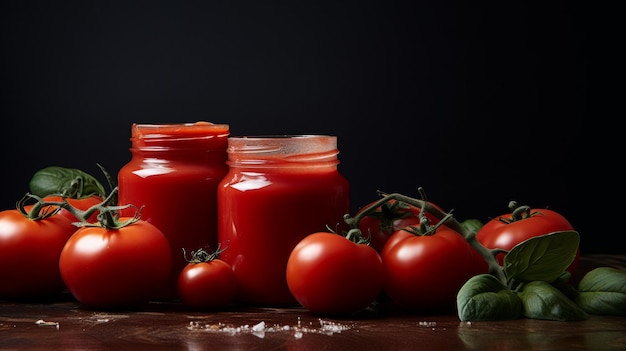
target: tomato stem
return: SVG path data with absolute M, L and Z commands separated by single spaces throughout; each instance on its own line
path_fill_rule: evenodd
M 138 208 L 132 204 L 121 206 L 107 206 L 95 205 L 90 209 L 94 208 L 100 211 L 97 216 L 98 220 L 98 224 L 95 226 L 99 225 L 107 229 L 120 229 L 135 223 L 141 219 L 141 212 L 144 207 Z M 126 220 L 124 221 L 120 221 L 119 209 L 120 210 L 126 209 L 131 207 L 135 209 L 135 213 Z M 81 226 L 94 226 L 91 223 L 83 222 Z
M 28 215 L 29 217 L 38 216 L 42 208 L 47 209 L 52 207 L 56 208 L 52 215 L 62 208 L 73 214 L 81 222 L 73 223 L 77 226 L 100 226 L 109 229 L 119 229 L 132 224 L 141 219 L 141 210 L 144 208 L 138 208 L 134 205 L 130 204 L 119 206 L 108 205 L 117 198 L 118 187 L 115 187 L 105 199 L 100 203 L 94 205 L 84 211 L 74 207 L 67 201 L 67 197 L 62 197 L 62 202 L 44 201 L 35 195 L 27 194 L 27 197 L 33 198 L 38 201 L 33 207 Z M 124 221 L 120 221 L 120 216 L 119 211 L 131 207 L 135 209 L 135 213 Z M 98 223 L 91 223 L 86 220 L 90 217 L 97 212 Z M 25 212 L 23 203 L 17 203 L 23 214 Z M 45 214 L 48 216 L 52 214 Z
M 345 237 L 349 240 L 357 244 L 369 244 L 369 239 L 364 238 L 359 228 L 351 228 L 347 233 Z
M 42 198 L 36 195 L 28 193 L 16 203 L 16 207 L 23 215 L 32 220 L 40 220 L 51 216 L 55 214 L 61 210 L 61 206 L 44 202 Z M 25 207 L 30 199 L 36 200 L 36 202 L 28 212 Z
M 220 254 L 226 250 L 226 248 L 220 249 L 219 243 L 217 249 L 213 252 L 209 253 L 209 252 L 202 248 L 195 251 L 191 251 L 191 258 L 187 259 L 187 253 L 185 249 L 186 248 L 182 248 L 184 259 L 189 263 L 198 263 L 209 262 L 214 260 L 218 258 Z
M 510 201 L 508 206 L 511 211 L 511 217 L 499 217 L 498 220 L 504 223 L 508 224 L 528 218 L 541 214 L 541 212 L 537 211 L 531 213 L 531 207 L 526 205 L 519 206 L 516 201 Z
M 101 171 L 104 175 L 107 180 L 111 193 L 115 193 L 112 197 L 110 202 L 113 203 L 117 203 L 117 191 L 113 192 L 115 191 L 113 190 L 117 188 L 117 182 L 104 167 L 97 163 L 98 168 L 99 167 Z
M 117 192 L 117 187 L 101 202 L 83 211 L 70 205 L 64 196 L 62 202 L 51 203 L 55 204 L 65 209 L 74 215 L 80 221 L 79 226 L 85 226 L 91 224 L 86 220 L 89 218 L 97 211 L 107 211 L 108 205 L 110 203 L 114 200 Z M 100 213 L 97 218 L 100 220 Z

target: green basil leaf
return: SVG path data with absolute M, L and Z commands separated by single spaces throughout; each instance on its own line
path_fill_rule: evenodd
M 518 296 L 493 276 L 489 274 L 481 274 L 471 278 L 462 286 L 457 295 L 457 307 L 458 315 L 461 321 L 485 321 L 508 320 L 519 318 L 521 315 L 521 302 Z
M 588 314 L 573 301 L 556 288 L 547 282 L 543 281 L 533 281 L 523 285 L 522 290 L 517 294 L 522 301 L 523 309 L 522 314 L 528 318 L 561 321 L 573 321 L 584 320 L 589 318 Z
M 94 195 L 106 196 L 106 192 L 102 184 L 92 176 L 78 169 L 54 166 L 50 166 L 40 170 L 35 173 L 29 183 L 30 192 L 35 195 L 42 197 L 50 195 L 57 195 L 75 198 L 82 198 Z
M 551 282 L 559 278 L 562 274 L 574 260 L 579 246 L 579 234 L 575 231 L 564 231 L 560 232 L 555 232 L 544 235 L 531 238 L 517 245 L 510 250 L 504 258 L 503 267 L 509 280 L 528 281 L 542 281 Z
M 580 307 L 590 314 L 603 315 L 626 315 L 626 271 L 611 267 L 599 267 L 587 273 L 581 280 L 578 286 L 579 294 L 576 301 Z
M 571 277 L 571 272 L 565 271 L 560 277 L 550 284 L 561 291 L 564 295 L 570 299 L 575 301 L 579 293 L 577 289 L 572 285 L 571 285 L 569 281 Z

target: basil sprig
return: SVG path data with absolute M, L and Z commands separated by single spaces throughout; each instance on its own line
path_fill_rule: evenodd
M 503 268 L 507 282 L 503 282 L 488 274 L 482 274 L 469 279 L 460 290 L 457 296 L 457 310 L 459 318 L 463 321 L 485 321 L 517 319 L 523 317 L 538 319 L 565 321 L 587 320 L 590 314 L 617 315 L 626 315 L 626 271 L 607 267 L 598 268 L 586 274 L 579 284 L 578 291 L 566 282 L 570 274 L 565 271 L 575 258 L 579 244 L 579 234 L 574 231 L 560 231 L 532 238 L 517 245 L 508 252 L 504 259 Z
M 55 166 L 51 166 L 42 169 L 36 172 L 31 179 L 29 183 L 30 192 L 33 194 L 42 198 L 49 195 L 57 195 L 72 198 L 84 198 L 93 195 L 98 195 L 102 197 L 106 197 L 106 191 L 103 185 L 95 178 L 89 174 L 79 169 Z

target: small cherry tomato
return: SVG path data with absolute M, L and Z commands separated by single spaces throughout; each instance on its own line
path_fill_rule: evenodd
M 212 254 L 208 253 L 201 248 L 197 251 L 192 252 L 192 257 L 188 264 L 181 270 L 177 283 L 178 295 L 184 305 L 194 308 L 211 310 L 224 308 L 231 304 L 236 293 L 237 283 L 234 273 L 230 265 L 224 261 L 217 258 L 219 254 L 219 250 Z

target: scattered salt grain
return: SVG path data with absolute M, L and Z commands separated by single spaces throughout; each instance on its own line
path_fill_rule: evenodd
M 57 330 L 60 328 L 59 323 L 57 322 L 52 322 L 46 321 L 39 319 L 41 320 L 38 320 L 34 323 L 40 326 L 55 326 Z
M 191 321 L 186 329 L 191 330 L 200 330 L 213 333 L 224 333 L 229 335 L 250 334 L 260 338 L 265 338 L 266 333 L 293 332 L 294 338 L 298 339 L 302 338 L 305 333 L 311 333 L 331 335 L 354 328 L 351 326 L 319 319 L 319 327 L 310 322 L 308 326 L 303 326 L 300 317 L 298 317 L 297 324 L 292 326 L 290 325 L 267 325 L 264 320 L 252 326 L 247 324 L 238 327 L 221 323 L 211 324 L 202 324 L 196 321 Z
M 252 329 L 253 332 L 263 331 L 265 328 L 265 322 L 263 321 L 253 326 Z
M 265 322 L 263 321 L 255 325 L 251 328 L 252 332 L 252 334 L 260 338 L 264 338 L 265 336 Z

